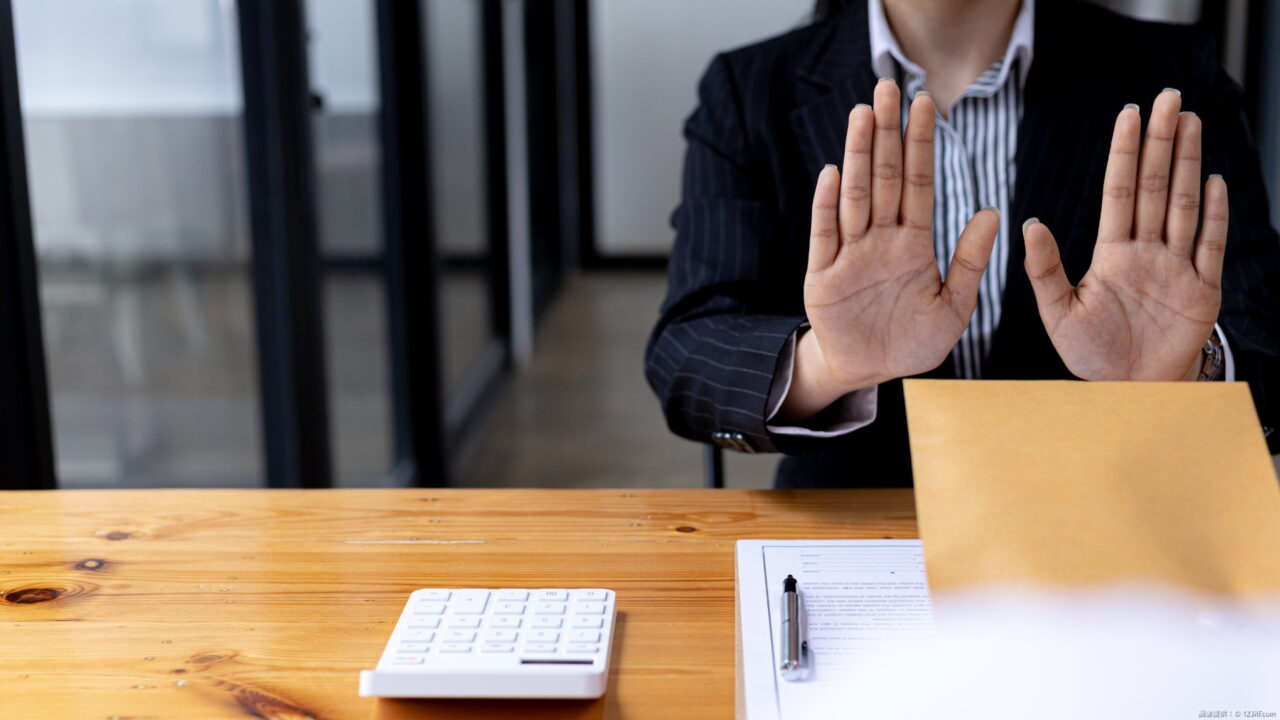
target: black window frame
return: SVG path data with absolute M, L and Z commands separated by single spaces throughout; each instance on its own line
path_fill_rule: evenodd
M 238 3 L 245 135 L 252 248 L 251 271 L 253 283 L 265 476 L 269 488 L 332 487 L 332 453 L 329 435 L 329 407 L 323 322 L 310 80 L 304 0 Z
M 11 0 L 0 0 L 0 174 L 0 284 L 0 469 L 0 489 L 51 489 L 57 487 L 53 436 L 46 371 L 26 158 Z

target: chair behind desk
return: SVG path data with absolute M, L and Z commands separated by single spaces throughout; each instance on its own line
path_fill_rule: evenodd
M 721 447 L 712 444 L 704 445 L 704 471 L 705 487 L 710 488 L 724 488 L 723 460 L 723 451 Z

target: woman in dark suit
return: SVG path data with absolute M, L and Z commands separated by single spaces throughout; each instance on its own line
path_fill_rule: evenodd
M 666 300 L 648 348 L 645 368 L 672 429 L 683 436 L 743 451 L 782 451 L 780 486 L 910 485 L 910 469 L 900 379 L 912 376 L 979 378 L 1079 378 L 1087 380 L 1247 380 L 1266 428 L 1275 425 L 1280 357 L 1280 249 L 1268 215 L 1258 159 L 1243 118 L 1240 90 L 1217 65 L 1211 42 L 1196 28 L 1139 22 L 1085 4 L 1026 0 L 854 0 L 819 2 L 817 23 L 714 59 L 700 84 L 700 105 L 685 126 L 688 149 Z

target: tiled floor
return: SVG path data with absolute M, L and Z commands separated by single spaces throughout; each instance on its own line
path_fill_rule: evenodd
M 261 486 L 261 445 L 251 290 L 245 269 L 184 274 L 178 267 L 145 273 L 46 272 L 44 280 L 46 342 L 62 487 Z M 661 272 L 597 274 L 572 278 L 543 321 L 533 362 L 510 379 L 454 482 L 470 486 L 701 486 L 702 446 L 671 436 L 643 376 L 643 349 L 666 284 Z M 325 278 L 325 328 L 336 483 L 354 487 L 389 483 L 391 433 L 385 306 L 381 285 L 372 277 L 341 275 Z M 485 332 L 483 296 L 475 282 L 450 275 L 443 288 L 443 346 L 446 392 L 469 365 Z M 734 456 L 727 459 L 730 486 L 768 486 L 777 458 Z
M 658 487 L 699 487 L 703 483 L 702 446 L 675 436 L 668 430 L 657 401 L 643 377 L 643 350 L 665 290 L 665 276 L 655 272 L 607 272 L 572 277 L 539 329 L 535 359 L 512 379 L 455 483 L 467 486 Z M 779 456 L 726 453 L 726 484 L 731 487 L 769 487 Z

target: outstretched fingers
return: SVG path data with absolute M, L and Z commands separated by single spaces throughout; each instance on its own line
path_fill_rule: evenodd
M 1172 178 L 1169 196 L 1169 204 L 1164 231 L 1167 245 L 1170 251 L 1182 258 L 1190 259 L 1200 212 L 1201 142 L 1201 122 L 1194 113 L 1184 112 L 1179 116 L 1176 134 Z
M 1116 121 L 1104 178 L 1103 195 L 1098 240 L 1103 243 L 1124 241 L 1132 237 L 1135 188 L 1137 176 L 1140 145 L 1141 119 L 1137 104 L 1129 104 L 1121 111 Z
M 871 211 L 871 176 L 873 135 L 875 118 L 872 108 L 865 104 L 859 104 L 850 113 L 845 145 L 843 170 L 841 174 L 839 223 L 843 239 L 847 242 L 860 238 L 866 231 Z
M 921 90 L 911 102 L 905 135 L 904 170 L 900 217 L 902 224 L 910 228 L 932 232 L 934 198 L 934 141 L 935 105 L 931 95 Z
M 1136 202 L 1134 238 L 1140 241 L 1155 242 L 1163 241 L 1170 182 L 1171 160 L 1181 104 L 1180 92 L 1167 88 L 1155 99 L 1139 161 L 1139 175 Z
M 837 217 L 840 188 L 840 174 L 834 165 L 827 165 L 821 172 L 817 181 L 812 207 L 811 226 L 808 265 L 808 272 L 817 272 L 830 266 L 834 261 L 840 246 L 840 235 Z
M 896 82 L 888 78 L 880 80 L 874 91 L 874 139 L 872 155 L 872 189 L 871 226 L 894 226 L 898 225 L 903 169 L 901 110 L 901 96 Z
M 1052 329 L 1069 308 L 1074 291 L 1065 273 L 1056 241 L 1049 229 L 1035 217 L 1024 222 L 1023 231 L 1026 253 L 1024 266 L 1030 280 L 1040 313 L 1046 327 Z
M 1220 174 L 1210 175 L 1205 185 L 1204 200 L 1204 218 L 1195 253 L 1195 268 L 1202 281 L 1213 288 L 1220 288 L 1223 264 L 1227 239 L 1229 215 L 1227 184 Z
M 982 276 L 989 262 L 1000 221 L 1000 214 L 995 208 L 989 207 L 981 210 L 973 216 L 959 238 L 942 291 L 952 307 L 967 316 L 972 313 L 975 306 Z

